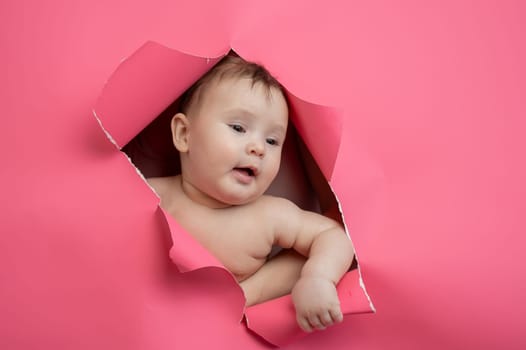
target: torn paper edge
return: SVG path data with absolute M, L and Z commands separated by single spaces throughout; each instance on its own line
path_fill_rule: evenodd
M 103 131 L 107 138 L 116 148 L 128 161 L 130 164 L 134 169 L 137 174 L 148 187 L 154 193 L 156 197 L 160 200 L 160 197 L 149 183 L 145 177 L 139 169 L 132 161 L 130 157 L 124 152 L 123 152 L 121 148 L 116 141 L 104 126 L 101 120 L 98 116 L 95 110 L 96 109 L 92 109 L 92 112 L 99 125 Z
M 109 132 L 104 126 L 101 120 L 98 116 L 95 109 L 92 109 L 92 112 L 97 121 L 99 125 L 110 142 L 111 142 L 120 152 L 121 148 L 116 141 Z
M 360 264 L 356 248 L 352 240 L 348 226 L 346 223 L 345 217 L 341 203 L 337 195 L 333 189 L 329 181 L 328 180 L 328 185 L 336 200 L 338 206 L 338 210 L 342 219 L 343 224 L 345 232 L 347 236 L 353 245 L 355 258 L 357 262 L 357 267 L 359 279 L 359 283 L 360 287 L 363 291 L 368 300 L 370 309 L 376 314 L 376 309 L 366 289 L 362 276 Z

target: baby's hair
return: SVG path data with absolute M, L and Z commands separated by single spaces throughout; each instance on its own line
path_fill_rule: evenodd
M 283 93 L 283 86 L 270 74 L 266 68 L 259 64 L 246 61 L 231 50 L 228 54 L 224 57 L 212 68 L 189 88 L 181 97 L 179 110 L 186 114 L 192 105 L 199 101 L 200 96 L 208 87 L 212 82 L 216 82 L 226 78 L 249 78 L 252 82 L 252 87 L 260 82 L 267 90 L 268 96 L 270 98 L 272 88 L 277 89 Z

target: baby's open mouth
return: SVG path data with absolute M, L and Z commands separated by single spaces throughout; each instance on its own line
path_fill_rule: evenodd
M 234 170 L 242 172 L 252 177 L 255 176 L 255 173 L 253 169 L 246 167 L 235 167 Z

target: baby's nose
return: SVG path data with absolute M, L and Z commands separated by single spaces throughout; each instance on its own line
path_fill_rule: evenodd
M 258 157 L 263 157 L 265 153 L 265 146 L 263 142 L 254 140 L 254 141 L 249 142 L 247 145 L 247 152 L 252 155 L 254 155 Z

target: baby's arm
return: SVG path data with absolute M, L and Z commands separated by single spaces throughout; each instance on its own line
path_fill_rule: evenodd
M 277 244 L 286 248 L 291 247 L 308 258 L 301 271 L 300 277 L 292 291 L 292 297 L 296 310 L 298 325 L 308 333 L 314 329 L 323 329 L 343 319 L 336 290 L 336 285 L 344 274 L 349 268 L 355 253 L 351 243 L 340 224 L 333 220 L 318 214 L 301 210 L 288 200 L 276 199 L 279 205 L 274 206 L 277 219 L 276 235 Z
M 246 307 L 264 302 L 290 293 L 292 289 L 298 280 L 303 266 L 306 260 L 304 256 L 291 249 L 283 250 L 268 261 L 254 274 L 240 283 L 246 298 Z

